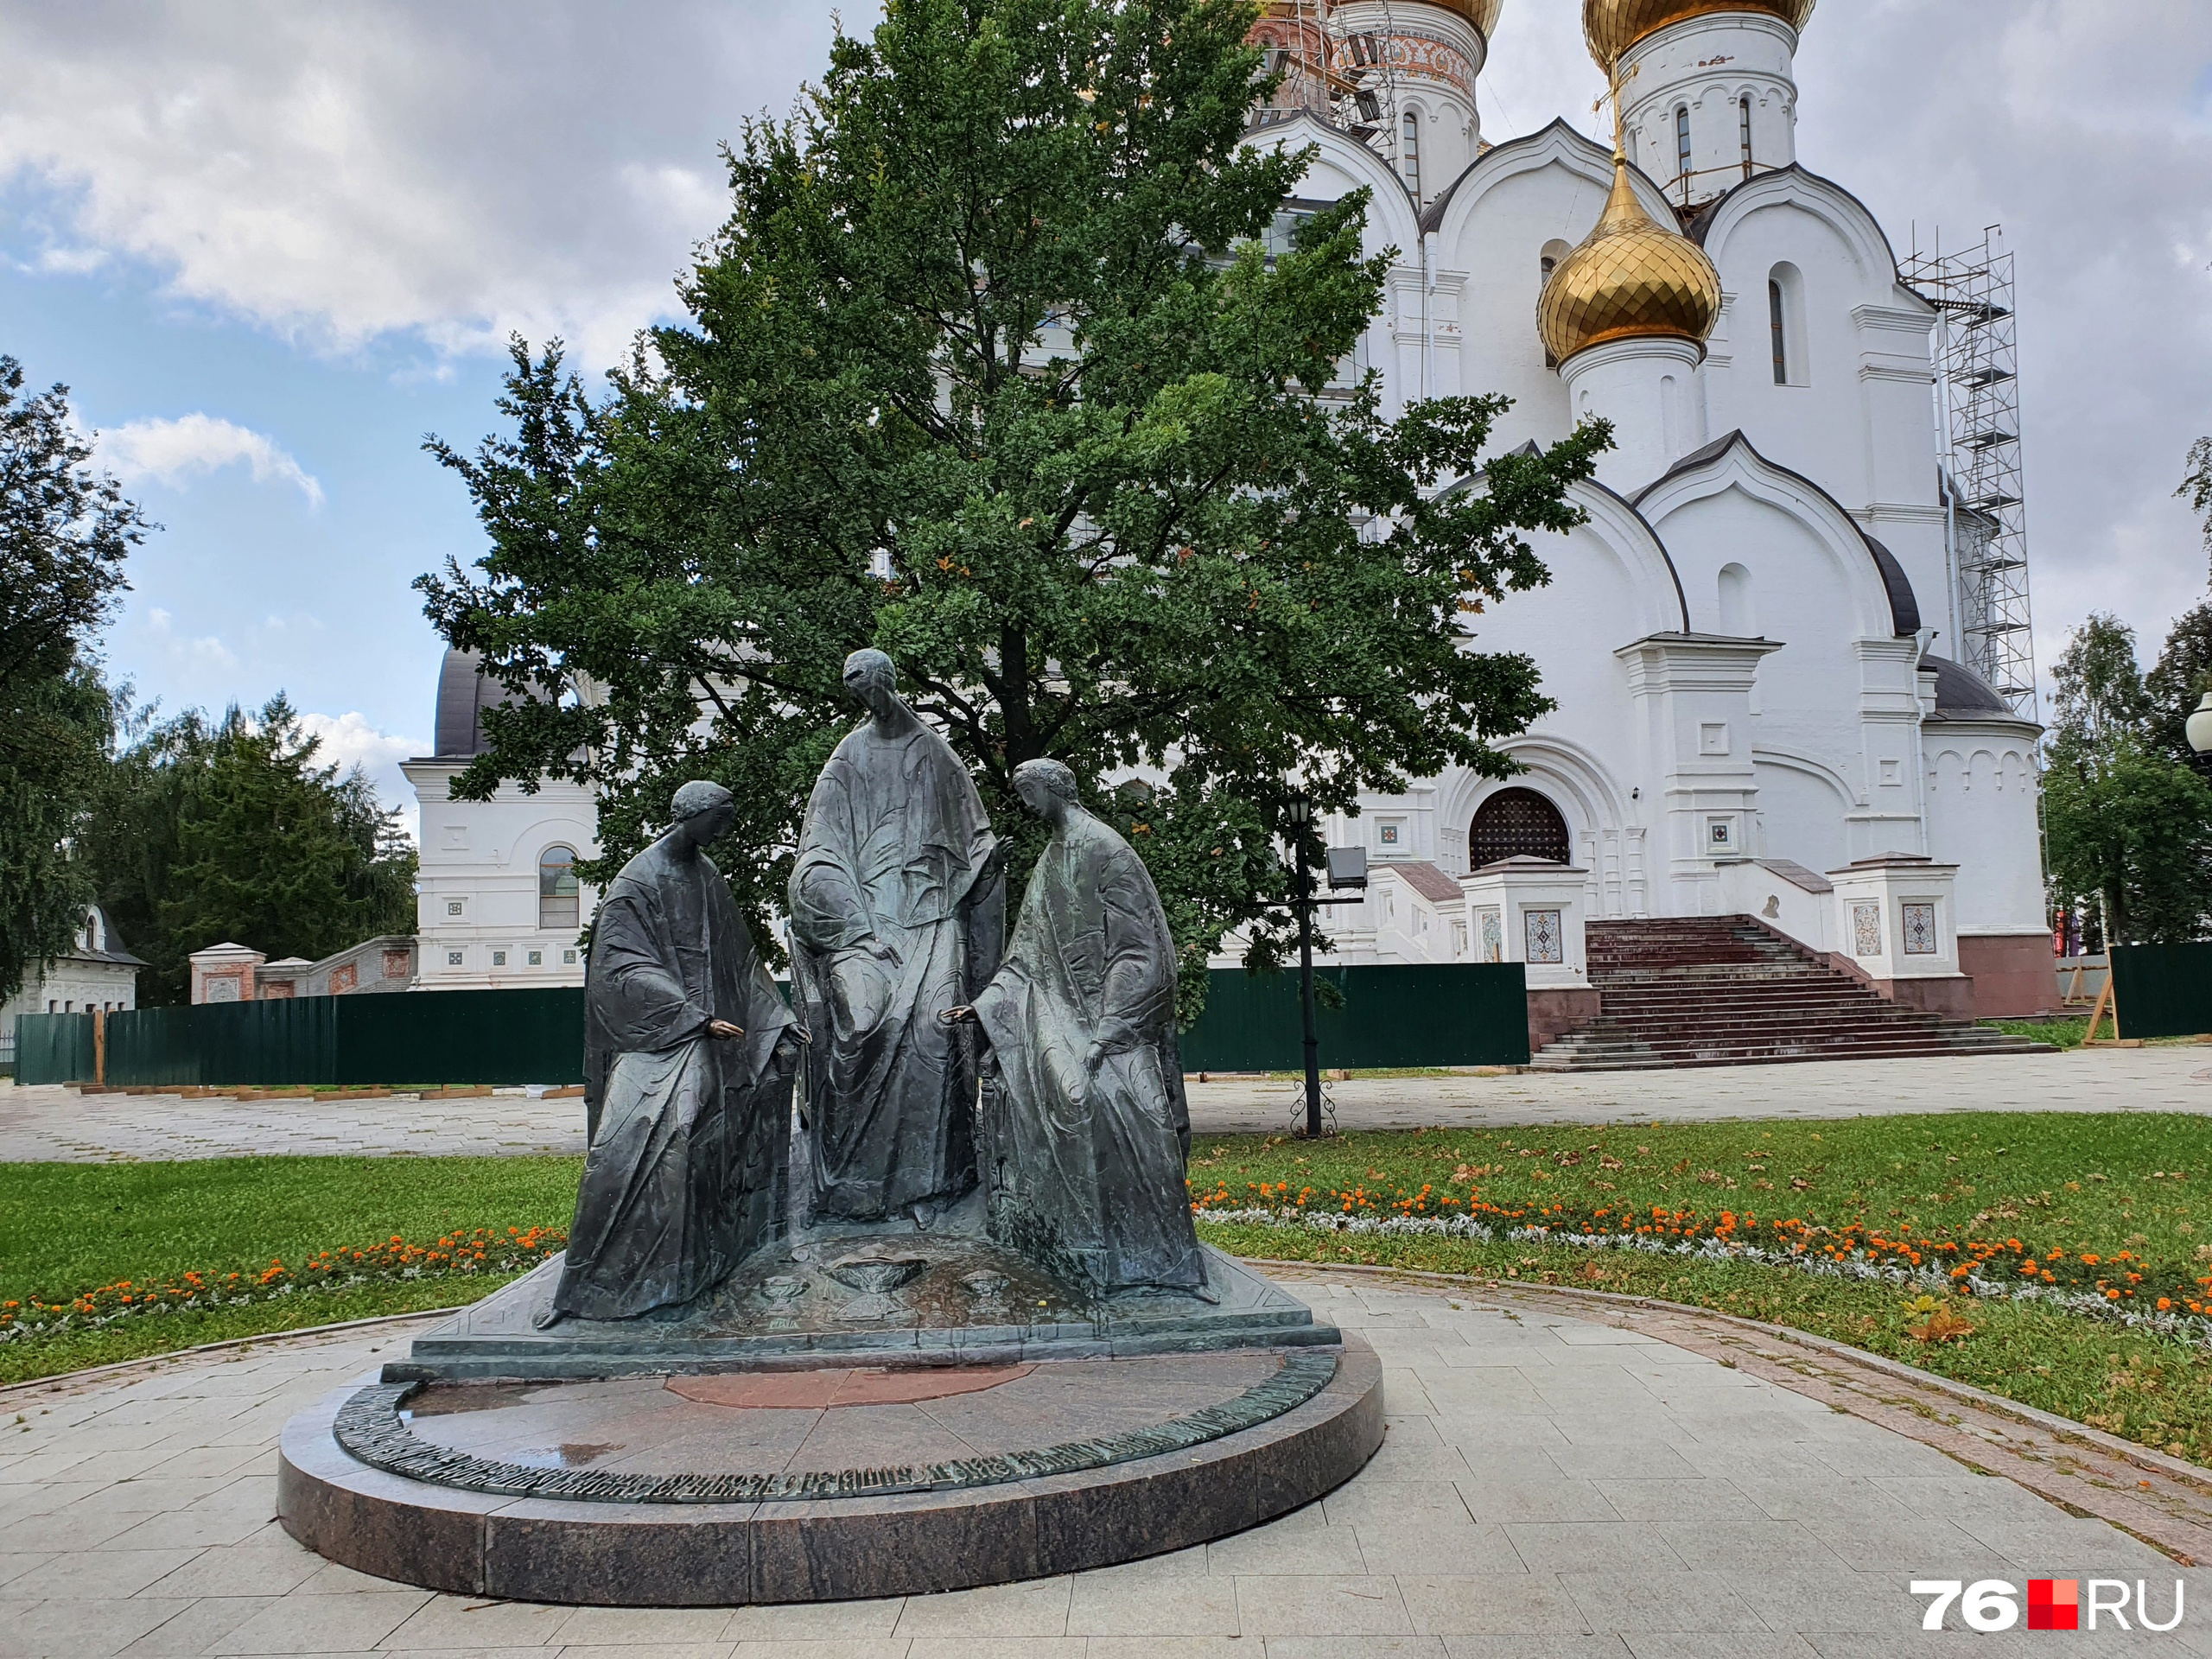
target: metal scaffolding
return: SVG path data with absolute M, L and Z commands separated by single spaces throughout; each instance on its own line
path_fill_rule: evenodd
M 2020 439 L 2013 254 L 2004 245 L 2001 227 L 1991 226 L 1978 245 L 1949 253 L 1916 250 L 1904 264 L 1905 280 L 1937 308 L 1930 343 L 1955 624 L 1951 653 L 1983 677 L 2022 717 L 2037 719 Z
M 1382 0 L 1381 30 L 1352 31 L 1333 15 L 1333 0 L 1269 0 L 1262 24 L 1277 39 L 1287 36 L 1271 66 L 1282 71 L 1285 80 L 1274 105 L 1254 109 L 1252 125 L 1268 126 L 1302 111 L 1319 117 L 1385 156 L 1402 178 L 1408 175 L 1397 88 L 1395 21 L 1391 0 Z

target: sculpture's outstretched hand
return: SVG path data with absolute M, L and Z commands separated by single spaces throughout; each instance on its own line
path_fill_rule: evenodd
M 746 1033 L 742 1028 L 727 1020 L 716 1019 L 710 1020 L 707 1028 L 708 1034 L 714 1039 L 723 1040 L 732 1040 L 743 1038 Z
M 962 1005 L 942 1010 L 938 1016 L 940 1022 L 948 1026 L 973 1022 L 976 1020 L 976 1011 L 972 1005 Z

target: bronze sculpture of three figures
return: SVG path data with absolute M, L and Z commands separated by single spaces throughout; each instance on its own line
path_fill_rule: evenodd
M 1096 1299 L 1146 1291 L 1211 1298 L 1184 1185 L 1190 1128 L 1176 1044 L 1175 949 L 1150 874 L 1123 838 L 1082 806 L 1074 776 L 1057 760 L 1026 761 L 1012 779 L 1023 804 L 1051 830 L 1009 940 L 1005 929 L 1004 845 L 994 834 L 974 784 L 948 745 L 899 697 L 889 658 L 864 650 L 847 659 L 843 683 L 869 715 L 834 751 L 806 805 L 789 893 L 791 998 L 786 1006 L 706 848 L 734 818 L 728 791 L 702 781 L 677 791 L 669 831 L 626 866 L 602 899 L 588 951 L 585 1077 L 589 1147 L 566 1262 L 543 1322 L 677 1317 L 791 1223 L 854 1232 L 982 1232 Z M 791 1193 L 794 1084 L 803 1085 L 804 1184 L 797 1207 Z

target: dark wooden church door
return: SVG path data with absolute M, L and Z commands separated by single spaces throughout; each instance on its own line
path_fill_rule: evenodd
M 1502 790 L 1485 799 L 1478 810 L 1469 833 L 1469 864 L 1472 870 L 1515 855 L 1528 855 L 1564 864 L 1569 861 L 1569 836 L 1561 815 L 1548 799 L 1532 790 L 1516 787 Z

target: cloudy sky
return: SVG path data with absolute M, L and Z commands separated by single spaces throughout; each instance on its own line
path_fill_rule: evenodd
M 367 764 L 390 799 L 412 803 L 392 763 L 426 747 L 439 649 L 408 582 L 480 546 L 466 493 L 420 450 L 428 432 L 468 442 L 491 429 L 504 339 L 565 337 L 579 365 L 596 373 L 641 326 L 667 315 L 674 272 L 723 211 L 717 147 L 748 113 L 782 111 L 824 60 L 831 16 L 817 0 L 663 0 L 650 8 L 548 0 L 75 3 L 0 8 L 0 344 L 37 384 L 65 380 L 115 469 L 164 527 L 134 561 L 130 602 L 105 642 L 111 671 L 169 709 L 291 694 L 341 756 Z M 2212 423 L 2212 4 L 2180 0 L 1822 0 L 1800 53 L 1800 159 L 1866 200 L 1902 253 L 1936 234 L 1955 247 L 1999 221 L 2018 257 L 2024 443 L 2039 663 L 2090 607 L 2116 609 L 2154 647 L 2171 616 L 2204 591 L 2207 558 L 2177 486 L 2188 445 Z M 1562 115 L 1595 133 L 1600 80 L 1582 51 L 1574 0 L 1508 0 L 1481 92 L 1485 136 L 1500 141 Z M 845 21 L 865 27 L 874 8 L 854 0 Z

